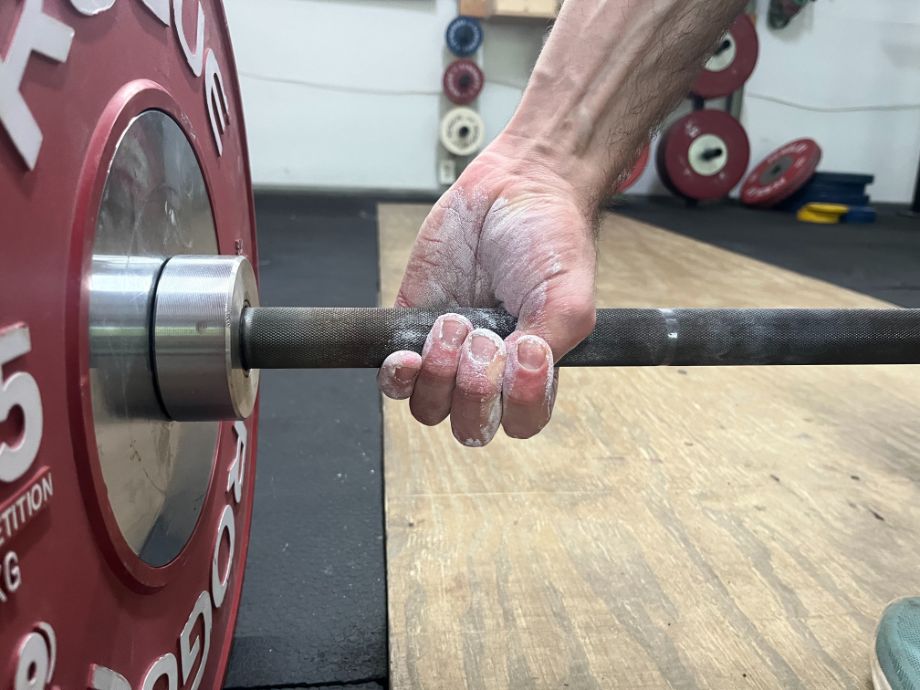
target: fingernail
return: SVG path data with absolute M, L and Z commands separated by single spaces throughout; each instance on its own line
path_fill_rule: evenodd
M 455 349 L 461 345 L 467 334 L 467 328 L 465 323 L 456 319 L 443 319 L 441 326 L 441 342 Z
M 407 383 L 411 381 L 415 375 L 416 370 L 409 367 L 397 365 L 393 373 L 394 380 L 400 383 Z
M 545 346 L 540 342 L 534 339 L 527 338 L 520 340 L 517 346 L 517 357 L 518 361 L 523 368 L 530 370 L 538 370 L 546 363 L 546 353 Z
M 483 363 L 487 363 L 491 361 L 497 352 L 498 348 L 494 341 L 489 336 L 476 334 L 472 338 L 470 349 L 473 358 Z

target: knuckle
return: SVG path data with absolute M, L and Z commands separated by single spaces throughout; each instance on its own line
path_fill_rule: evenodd
M 493 381 L 483 375 L 469 375 L 458 377 L 456 385 L 457 392 L 468 400 L 477 401 L 483 403 L 492 399 L 498 395 L 500 388 L 500 384 Z
M 454 356 L 447 356 L 443 353 L 437 352 L 431 352 L 423 361 L 420 373 L 420 377 L 430 381 L 446 384 L 453 382 L 457 374 L 457 358 Z
M 586 338 L 594 330 L 596 323 L 596 311 L 593 301 L 589 298 L 576 298 L 554 305 L 549 336 L 553 343 L 553 350 L 557 353 L 557 348 L 566 351 Z
M 396 307 L 404 308 L 413 307 L 413 301 L 407 293 L 408 291 L 405 286 L 401 286 L 396 298 L 395 303 Z
M 574 301 L 567 307 L 566 314 L 567 320 L 572 333 L 580 339 L 584 338 L 592 332 L 596 324 L 596 311 L 594 303 L 592 299 L 581 298 Z

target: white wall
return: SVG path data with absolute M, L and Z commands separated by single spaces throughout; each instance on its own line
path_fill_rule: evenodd
M 876 173 L 876 182 L 869 192 L 879 201 L 907 201 L 911 196 L 920 156 L 920 3 L 916 0 L 872 0 L 868 3 L 851 0 L 819 0 L 783 32 L 761 31 L 764 58 L 749 85 L 744 118 L 757 158 L 799 133 L 815 138 L 824 147 L 822 169 Z M 858 109 L 851 112 L 816 112 L 765 101 L 763 95 L 823 109 Z M 865 106 L 899 106 L 914 106 L 903 110 L 868 110 Z
M 443 69 L 451 58 L 443 46 L 443 29 L 456 12 L 456 0 L 225 0 L 239 66 L 249 135 L 254 182 L 258 186 L 354 190 L 358 189 L 436 191 L 437 129 L 444 102 L 439 86 Z M 916 0 L 817 0 L 781 32 L 766 28 L 767 0 L 759 0 L 760 62 L 746 89 L 743 118 L 752 142 L 752 164 L 783 143 L 799 136 L 815 137 L 825 150 L 821 169 L 875 173 L 877 183 L 869 190 L 877 201 L 909 200 L 920 154 L 920 3 Z M 491 138 L 513 113 L 522 85 L 539 51 L 546 25 L 537 22 L 488 22 L 481 60 L 488 80 L 478 104 Z M 663 193 L 652 164 L 632 192 Z
M 333 189 L 388 189 L 431 192 L 437 190 L 438 125 L 445 101 L 441 94 L 441 77 L 451 58 L 444 46 L 444 29 L 456 13 L 456 0 L 225 0 L 242 86 L 255 186 Z M 540 49 L 547 24 L 539 22 L 489 23 L 481 59 L 488 80 L 477 106 L 486 123 L 488 138 L 493 138 L 511 116 L 522 91 L 496 81 L 523 85 Z

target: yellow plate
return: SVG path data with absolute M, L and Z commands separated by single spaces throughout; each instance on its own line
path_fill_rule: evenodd
M 797 218 L 799 221 L 819 224 L 835 224 L 840 222 L 841 217 L 849 211 L 849 206 L 841 204 L 823 203 L 808 203 L 797 211 Z

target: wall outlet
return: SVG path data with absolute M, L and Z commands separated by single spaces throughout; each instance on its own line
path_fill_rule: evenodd
M 450 185 L 454 183 L 457 177 L 456 168 L 456 161 L 452 159 L 444 159 L 439 161 L 438 168 L 438 182 L 442 185 Z

